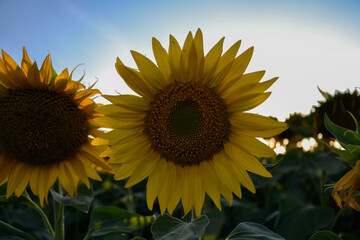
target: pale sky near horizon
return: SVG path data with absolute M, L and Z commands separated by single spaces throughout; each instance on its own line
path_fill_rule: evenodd
M 360 85 L 360 0 L 352 0 L 336 1 L 332 0 L 304 1 L 277 0 L 273 1 L 266 0 L 180 1 L 143 0 L 139 1 L 73 1 L 69 0 L 55 1 L 0 0 L 0 48 L 4 50 L 20 64 L 22 53 L 22 46 L 26 46 L 30 57 L 40 65 L 47 54 L 51 52 L 54 68 L 59 72 L 67 66 L 70 70 L 80 63 L 84 63 L 76 72 L 76 76 L 81 76 L 85 70 L 85 83 L 90 85 L 98 79 L 97 87 L 105 94 L 132 93 L 117 73 L 114 64 L 117 56 L 130 67 L 136 66 L 131 57 L 130 50 L 138 51 L 153 60 L 151 37 L 157 38 L 167 50 L 170 33 L 182 44 L 190 30 L 194 33 L 199 27 L 203 30 L 205 53 L 225 35 L 224 51 L 238 40 L 242 40 L 239 54 L 254 45 L 255 51 L 247 72 L 262 70 L 266 70 L 264 81 L 278 75 L 279 79 L 270 89 L 273 93 L 266 102 L 252 111 L 267 116 L 274 116 L 283 121 L 292 112 L 309 113 L 313 105 L 323 98 L 317 89 L 317 85 L 323 90 L 334 94 L 335 89 L 342 91 L 348 89 L 353 90 Z

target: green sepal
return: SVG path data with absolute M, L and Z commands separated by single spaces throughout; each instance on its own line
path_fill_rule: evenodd
M 79 64 L 76 66 L 75 67 L 71 72 L 69 78 L 69 80 L 73 80 L 72 79 L 73 72 L 81 65 L 85 65 L 83 64 Z M 81 83 L 81 82 L 83 79 L 85 75 L 85 70 L 84 73 L 80 79 L 76 81 L 79 83 Z
M 327 100 L 329 99 L 329 93 L 326 92 L 320 89 L 318 85 L 317 87 L 318 89 L 324 98 Z

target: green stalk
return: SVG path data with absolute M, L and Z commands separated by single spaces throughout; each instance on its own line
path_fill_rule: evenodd
M 31 199 L 26 190 L 25 190 L 23 194 L 27 199 L 29 202 L 29 204 L 28 205 L 34 208 L 41 216 L 44 222 L 44 223 L 48 230 L 52 238 L 54 238 L 55 233 L 51 225 L 47 216 L 39 205 L 37 204 Z
M 65 234 L 65 230 L 64 223 L 65 219 L 64 212 L 64 205 L 60 203 L 59 203 L 54 200 L 53 202 L 54 204 L 54 211 L 55 231 L 55 235 L 53 239 L 56 240 L 64 240 Z M 60 183 L 59 182 L 57 180 L 53 187 L 53 190 L 58 193 L 62 196 L 63 195 L 63 191 Z
M 195 212 L 194 207 L 192 207 L 191 212 L 191 222 L 195 220 L 196 216 L 195 217 Z M 201 238 L 200 236 L 198 240 L 201 240 Z
M 192 206 L 191 213 L 191 221 L 195 220 L 195 212 L 193 207 Z

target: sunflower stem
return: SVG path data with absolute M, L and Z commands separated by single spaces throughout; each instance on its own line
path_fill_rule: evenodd
M 194 221 L 195 219 L 195 212 L 193 207 L 191 210 L 191 221 Z
M 26 190 L 25 190 L 23 194 L 24 198 L 25 196 L 29 202 L 29 204 L 28 205 L 34 208 L 41 216 L 44 222 L 44 223 L 48 230 L 52 238 L 54 238 L 55 233 L 47 216 L 39 205 L 33 201 Z
M 192 206 L 191 213 L 191 222 L 193 222 L 195 220 L 196 216 L 195 215 L 195 211 L 193 207 Z M 199 237 L 198 240 L 201 240 L 201 237 Z
M 53 239 L 56 240 L 64 240 L 65 232 L 64 223 L 65 219 L 64 212 L 64 205 L 54 200 L 53 202 L 54 204 L 54 212 L 55 230 L 55 234 Z M 61 196 L 63 195 L 63 191 L 61 185 L 59 181 L 56 181 L 56 182 L 53 187 L 53 190 L 60 194 Z

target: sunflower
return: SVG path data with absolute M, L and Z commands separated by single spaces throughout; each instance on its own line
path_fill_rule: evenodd
M 360 160 L 358 160 L 355 165 L 355 167 L 342 177 L 335 185 L 332 194 L 332 196 L 338 206 L 342 211 L 344 207 L 349 206 L 355 210 L 360 212 L 360 207 L 355 198 L 354 195 L 357 190 L 360 189 Z M 345 192 L 348 190 L 348 193 Z M 340 196 L 339 194 L 340 191 Z
M 132 55 L 137 65 L 138 70 L 127 67 L 117 57 L 116 69 L 128 86 L 141 96 L 129 95 L 103 96 L 113 104 L 98 107 L 97 110 L 105 115 L 96 120 L 99 124 L 113 129 L 93 141 L 93 145 L 107 145 L 111 146 L 100 156 L 110 156 L 109 163 L 115 167 L 115 179 L 120 180 L 129 178 L 125 187 L 130 187 L 147 178 L 147 205 L 151 211 L 157 196 L 162 215 L 167 210 L 171 215 L 181 198 L 185 215 L 194 207 L 196 216 L 200 215 L 206 192 L 221 211 L 220 195 L 222 195 L 231 205 L 234 193 L 241 198 L 241 185 L 254 193 L 255 189 L 247 171 L 266 177 L 272 176 L 255 157 L 275 157 L 275 152 L 255 138 L 273 136 L 285 130 L 288 125 L 263 116 L 244 112 L 259 105 L 269 97 L 270 92 L 263 92 L 277 80 L 276 78 L 260 83 L 265 71 L 244 74 L 253 52 L 252 47 L 236 57 L 240 44 L 239 40 L 222 55 L 224 37 L 204 56 L 202 31 L 199 29 L 194 37 L 189 32 L 182 49 L 174 37 L 170 35 L 170 44 L 168 53 L 154 37 L 152 41 L 153 50 L 157 65 L 139 53 L 132 51 Z
M 80 90 L 85 87 L 78 82 L 72 80 L 67 69 L 63 70 L 58 76 L 52 68 L 50 54 L 47 56 L 39 70 L 37 64 L 31 61 L 24 46 L 21 67 L 3 50 L 0 59 L 0 185 L 7 182 L 6 197 L 11 196 L 14 192 L 17 197 L 22 194 L 29 183 L 32 192 L 38 196 L 41 204 L 46 200 L 50 189 L 58 178 L 65 190 L 72 196 L 76 191 L 80 180 L 90 188 L 89 178 L 102 180 L 94 168 L 98 166 L 111 171 L 110 166 L 100 158 L 90 143 L 93 139 L 88 136 L 97 137 L 100 132 L 92 121 L 99 113 L 94 112 L 96 105 L 90 97 L 101 92 L 94 89 L 88 89 Z

